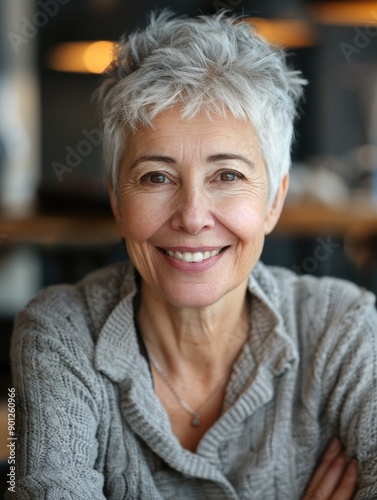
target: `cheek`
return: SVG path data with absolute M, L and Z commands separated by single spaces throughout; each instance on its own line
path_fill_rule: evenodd
M 144 196 L 143 195 L 126 198 L 122 203 L 122 218 L 123 222 L 122 226 L 123 234 L 126 240 L 127 244 L 137 243 L 141 244 L 153 236 L 164 223 L 166 218 L 164 207 L 165 206 L 152 196 Z
M 235 256 L 238 267 L 248 274 L 250 273 L 255 264 L 259 259 L 262 253 L 265 238 L 263 214 L 260 210 L 254 210 L 245 208 L 238 212 L 236 220 L 233 223 L 233 232 L 238 239 L 238 243 Z
M 223 206 L 221 212 L 221 222 L 229 230 L 239 239 L 242 244 L 246 245 L 254 242 L 260 238 L 264 239 L 264 206 L 260 203 L 247 199 L 245 200 L 240 200 L 240 203 Z

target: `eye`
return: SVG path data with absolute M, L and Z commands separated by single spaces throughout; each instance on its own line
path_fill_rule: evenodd
M 169 179 L 163 174 L 159 172 L 152 172 L 142 177 L 142 181 L 154 184 L 163 184 L 169 182 Z
M 230 182 L 239 180 L 243 178 L 242 174 L 239 173 L 234 171 L 224 171 L 226 172 L 221 172 L 218 177 L 219 180 L 225 182 Z

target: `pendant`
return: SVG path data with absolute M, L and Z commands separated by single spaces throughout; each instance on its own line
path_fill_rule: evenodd
M 192 425 L 195 427 L 198 427 L 200 424 L 200 418 L 199 414 L 195 414 L 195 415 L 192 421 Z

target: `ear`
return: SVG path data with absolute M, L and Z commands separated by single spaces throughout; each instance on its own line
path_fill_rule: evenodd
M 289 172 L 282 179 L 274 199 L 272 205 L 268 207 L 265 217 L 265 222 L 264 227 L 265 231 L 265 235 L 270 234 L 274 228 L 279 219 L 284 203 L 288 189 L 289 183 Z
M 121 220 L 121 214 L 120 210 L 119 203 L 116 203 L 116 199 L 115 196 L 114 191 L 108 179 L 106 179 L 106 185 L 109 195 L 112 211 L 115 218 L 117 222 Z

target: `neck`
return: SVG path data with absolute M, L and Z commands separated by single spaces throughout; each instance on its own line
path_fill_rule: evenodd
M 235 290 L 223 297 L 213 305 L 202 308 L 178 308 L 167 302 L 160 296 L 156 296 L 151 288 L 143 281 L 141 288 L 141 303 L 138 315 L 138 323 L 148 350 L 157 358 L 169 373 L 171 378 L 193 377 L 199 381 L 223 378 L 224 374 L 229 373 L 245 342 L 249 335 L 249 314 L 246 296 L 247 280 Z

